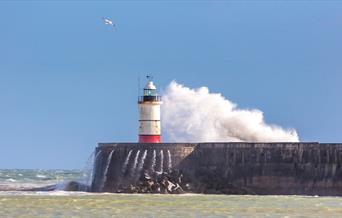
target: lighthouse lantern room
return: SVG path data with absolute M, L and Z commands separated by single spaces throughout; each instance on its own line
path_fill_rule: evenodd
M 160 106 L 162 102 L 161 100 L 161 96 L 158 96 L 156 88 L 150 76 L 147 76 L 148 81 L 143 90 L 143 96 L 139 96 L 138 104 L 139 106 L 139 114 L 140 112 L 139 121 L 139 143 L 160 143 L 161 128 L 160 121 Z

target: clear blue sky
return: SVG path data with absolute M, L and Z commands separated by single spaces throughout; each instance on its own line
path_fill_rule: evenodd
M 243 108 L 257 108 L 263 111 L 267 122 L 296 128 L 302 141 L 342 142 L 342 1 L 217 1 L 138 2 L 78 1 L 0 1 L 0 168 L 82 168 L 86 160 L 98 142 L 137 141 L 138 114 L 137 105 L 137 78 L 152 72 L 159 87 L 164 89 L 172 79 L 191 87 L 208 86 L 211 91 L 219 92 Z M 111 17 L 118 26 L 114 29 L 103 24 L 101 17 Z

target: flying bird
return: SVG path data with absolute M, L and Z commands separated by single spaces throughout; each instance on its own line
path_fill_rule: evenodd
M 106 25 L 110 25 L 110 26 L 114 27 L 115 25 L 112 20 L 111 20 L 107 18 L 102 17 L 104 18 L 102 18 L 103 20 Z

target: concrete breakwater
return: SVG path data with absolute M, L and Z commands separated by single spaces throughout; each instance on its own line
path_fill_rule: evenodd
M 198 193 L 227 194 L 270 194 L 299 195 L 342 196 L 342 144 L 310 143 L 246 143 L 239 142 L 235 143 L 158 143 L 154 144 L 142 143 L 100 143 L 96 149 L 95 156 L 93 178 L 91 190 L 95 192 L 126 192 L 155 193 L 181 193 L 185 192 Z

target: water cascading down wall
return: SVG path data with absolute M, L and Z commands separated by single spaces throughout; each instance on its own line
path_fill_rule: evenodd
M 183 192 L 221 194 L 256 194 L 317 195 L 342 196 L 342 144 L 327 144 L 312 142 L 314 143 L 151 143 L 100 143 L 96 149 L 94 165 L 93 180 L 91 189 L 95 192 L 143 192 L 143 184 L 148 183 L 150 178 L 154 175 L 163 175 L 171 181 L 168 186 L 177 184 Z

